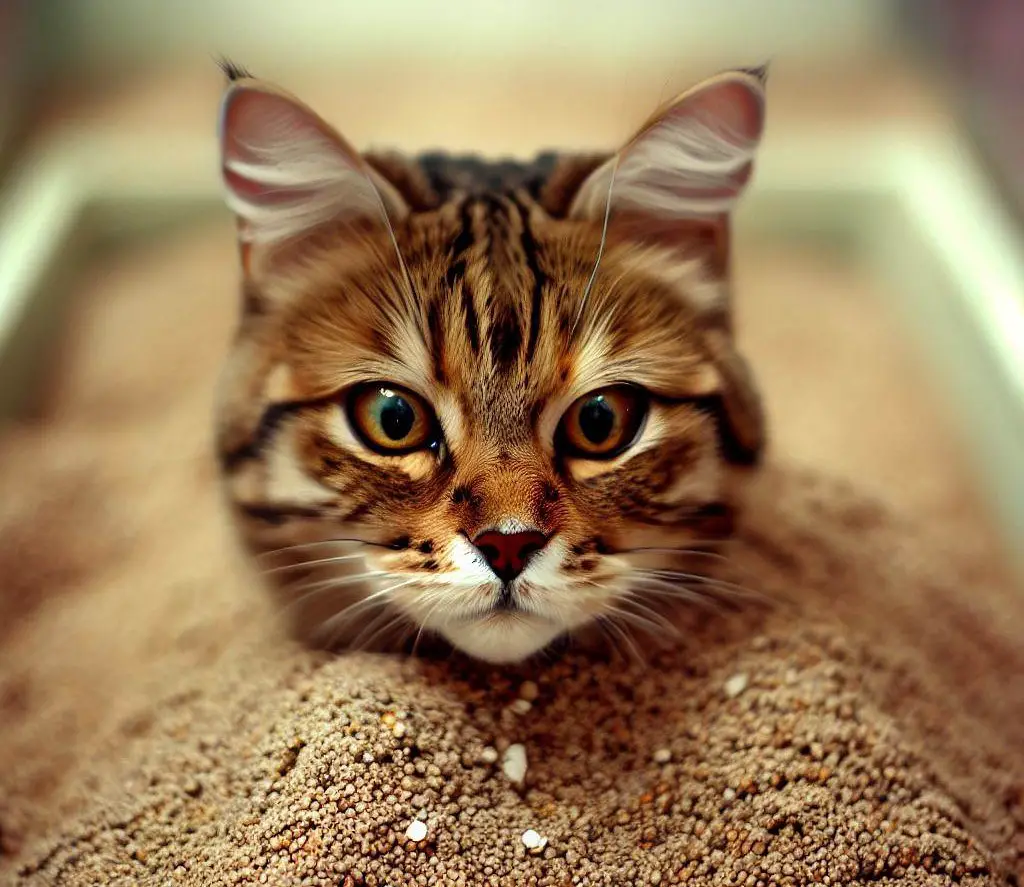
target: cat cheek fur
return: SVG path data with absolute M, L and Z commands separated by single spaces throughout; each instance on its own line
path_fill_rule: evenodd
M 710 571 L 703 547 L 728 536 L 748 476 L 765 446 L 763 415 L 749 371 L 733 342 L 728 269 L 730 212 L 750 178 L 764 117 L 764 71 L 723 72 L 666 104 L 613 156 L 540 155 L 534 163 L 495 162 L 433 154 L 411 159 L 389 154 L 361 155 L 300 100 L 233 67 L 220 118 L 222 167 L 228 203 L 237 216 L 243 271 L 243 316 L 221 381 L 217 420 L 222 472 L 243 542 L 257 556 L 300 636 L 321 645 L 393 647 L 431 632 L 473 656 L 496 662 L 515 662 L 544 648 L 559 636 L 615 619 L 618 630 L 660 627 L 666 607 L 692 591 L 678 582 Z M 609 461 L 568 460 L 555 446 L 557 425 L 569 404 L 589 391 L 624 382 L 645 387 L 652 397 L 649 420 L 634 448 Z M 343 402 L 349 387 L 374 380 L 409 389 L 433 408 L 444 438 L 441 448 L 393 458 L 368 451 L 346 423 Z M 505 587 L 470 541 L 480 531 L 513 524 L 540 530 L 549 540 L 514 582 Z

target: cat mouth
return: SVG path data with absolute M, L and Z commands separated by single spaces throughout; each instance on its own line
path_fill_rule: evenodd
M 504 582 L 498 597 L 492 608 L 491 612 L 496 613 L 512 613 L 523 612 L 523 609 L 516 599 L 511 582 Z
M 557 622 L 529 612 L 520 606 L 515 609 L 499 609 L 496 604 L 488 611 L 473 618 L 448 623 L 440 628 L 440 633 L 454 646 L 472 657 L 495 664 L 519 662 L 545 647 L 561 634 L 564 627 Z
M 509 618 L 515 618 L 518 622 L 527 619 L 534 619 L 544 620 L 521 602 L 517 594 L 511 587 L 511 583 L 506 583 L 501 590 L 491 605 L 464 618 L 467 623 L 494 622 L 502 622 Z

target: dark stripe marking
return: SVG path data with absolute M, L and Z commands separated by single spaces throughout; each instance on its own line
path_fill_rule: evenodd
M 450 255 L 450 264 L 446 274 L 446 283 L 453 289 L 460 280 L 462 284 L 461 302 L 471 348 L 474 354 L 478 353 L 480 345 L 479 324 L 473 300 L 473 294 L 465 279 L 467 264 L 465 254 L 472 248 L 474 241 L 472 213 L 473 201 L 468 199 L 463 202 L 460 212 L 460 230 L 452 244 Z
M 558 164 L 560 156 L 557 152 L 545 151 L 526 161 L 505 158 L 501 159 L 488 159 L 473 155 L 454 155 L 438 152 L 430 152 L 417 156 L 416 161 L 441 201 L 448 200 L 456 192 L 476 194 L 522 188 L 534 196 L 538 195 Z
M 499 366 L 507 366 L 514 362 L 519 353 L 523 340 L 518 318 L 512 308 L 507 306 L 502 308 L 495 307 L 494 311 L 496 315 L 489 329 L 492 360 Z
M 715 423 L 719 439 L 719 452 L 726 461 L 739 465 L 757 465 L 760 461 L 763 453 L 758 449 L 752 450 L 741 443 L 734 434 L 726 412 L 723 396 L 719 394 L 712 394 L 692 397 L 672 397 L 661 395 L 657 398 L 666 403 L 678 406 L 690 406 L 695 410 L 711 418 Z
M 438 383 L 442 385 L 447 384 L 447 376 L 445 368 L 445 346 L 439 304 L 435 301 L 427 308 L 427 318 L 430 341 L 430 350 L 433 362 L 434 375 Z
M 372 511 L 372 505 L 369 503 L 360 503 L 342 518 L 342 522 L 356 522 L 360 520 Z
M 761 460 L 761 450 L 753 450 L 743 445 L 737 438 L 729 421 L 722 395 L 715 394 L 691 398 L 664 398 L 670 403 L 691 405 L 697 410 L 711 417 L 715 422 L 718 432 L 721 454 L 728 462 L 739 465 L 755 465 Z
M 284 523 L 290 518 L 323 518 L 325 514 L 321 510 L 304 506 L 290 505 L 250 504 L 236 503 L 239 510 L 247 516 L 265 523 L 280 525 Z
M 262 452 L 279 429 L 284 420 L 297 413 L 310 404 L 300 402 L 286 402 L 268 406 L 251 436 L 250 440 L 238 447 L 220 453 L 221 468 L 230 473 L 244 462 L 259 458 Z
M 546 282 L 546 276 L 540 267 L 538 259 L 538 247 L 529 224 L 529 209 L 512 196 L 512 201 L 519 211 L 522 225 L 521 244 L 528 267 L 534 280 L 526 354 L 525 358 L 528 364 L 533 359 L 539 336 L 543 295 L 543 289 Z
M 467 265 L 464 254 L 469 251 L 473 245 L 474 241 L 472 210 L 474 203 L 471 199 L 465 199 L 460 208 L 460 225 L 459 230 L 450 247 L 449 258 L 450 265 L 446 273 L 446 281 L 449 286 L 454 289 L 456 283 L 464 278 Z
M 478 353 L 480 348 L 480 343 L 479 324 L 473 300 L 473 294 L 471 289 L 463 280 L 462 295 L 462 304 L 465 317 L 466 326 L 471 348 L 474 354 Z

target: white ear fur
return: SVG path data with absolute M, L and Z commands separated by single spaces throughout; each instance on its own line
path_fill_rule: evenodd
M 220 121 L 221 168 L 228 206 L 240 218 L 240 237 L 249 243 L 268 244 L 284 241 L 307 232 L 325 222 L 371 220 L 384 223 L 403 217 L 408 209 L 395 189 L 367 166 L 358 153 L 345 140 L 302 103 L 275 88 L 253 80 L 233 82 L 222 99 Z
M 715 219 L 731 212 L 751 174 L 755 153 L 764 128 L 764 71 L 735 70 L 718 75 L 685 92 L 654 115 L 616 156 L 594 171 L 582 185 L 569 212 L 572 217 L 602 220 L 610 199 L 612 208 L 665 219 Z

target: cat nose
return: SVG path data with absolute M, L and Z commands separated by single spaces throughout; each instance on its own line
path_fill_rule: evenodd
M 472 540 L 474 545 L 483 556 L 494 573 L 504 582 L 510 582 L 522 573 L 531 557 L 546 545 L 548 538 L 542 533 L 535 531 L 504 533 L 496 531 L 485 531 Z

